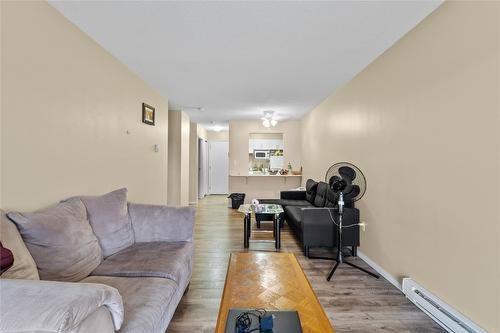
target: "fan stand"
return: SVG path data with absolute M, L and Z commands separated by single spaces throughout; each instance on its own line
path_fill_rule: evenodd
M 344 206 L 343 193 L 340 191 L 338 205 L 339 209 L 338 240 L 337 245 L 338 251 L 335 259 L 336 263 L 335 264 L 329 273 L 327 277 L 327 281 L 330 281 L 333 275 L 340 264 L 344 263 L 365 273 L 369 275 L 378 279 L 380 276 L 371 272 L 348 261 L 345 261 L 342 253 L 343 245 L 343 241 L 342 232 L 343 226 L 342 222 L 343 218 L 343 208 Z

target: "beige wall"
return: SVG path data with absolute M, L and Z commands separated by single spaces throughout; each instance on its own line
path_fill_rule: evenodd
M 300 121 L 287 121 L 279 122 L 276 127 L 270 128 L 265 128 L 260 121 L 230 121 L 229 126 L 229 175 L 248 175 L 248 164 L 249 160 L 248 149 L 249 137 L 250 133 L 283 133 L 284 149 L 284 154 L 285 166 L 290 162 L 294 170 L 300 169 L 301 164 L 301 125 Z
M 322 179 L 328 166 L 336 161 L 352 161 L 364 171 L 368 182 L 368 192 L 359 204 L 363 220 L 367 222 L 367 229 L 362 235 L 362 251 L 396 278 L 411 277 L 490 332 L 500 332 L 500 205 L 500 108 L 499 101 L 500 83 L 500 4 L 492 2 L 447 2 L 351 81 L 303 118 L 302 147 L 305 178 Z
M 189 163 L 189 203 L 192 204 L 196 203 L 198 200 L 198 124 L 191 122 L 190 125 L 190 139 L 189 154 L 190 158 Z
M 189 188 L 190 167 L 189 169 L 190 159 L 189 151 L 190 145 L 190 122 L 189 117 L 184 111 L 168 111 L 168 117 L 169 121 L 168 126 L 168 167 L 169 165 L 168 174 L 169 185 L 168 188 L 168 205 L 184 206 L 189 204 Z
M 1 10 L 1 186 L 2 208 L 9 209 L 33 210 L 73 195 L 84 194 L 98 194 L 122 187 L 128 187 L 130 200 L 139 202 L 164 204 L 167 200 L 167 101 L 143 81 L 45 2 L 11 2 L 1 1 Z M 141 123 L 141 107 L 142 101 L 156 107 L 156 126 L 149 126 Z M 159 144 L 159 152 L 155 154 L 153 146 Z
M 200 138 L 206 140 L 208 139 L 208 135 L 206 129 L 200 125 L 198 125 L 197 130 L 199 139 Z
M 229 141 L 229 131 L 218 131 L 220 132 L 214 131 L 207 131 L 207 140 L 210 141 Z

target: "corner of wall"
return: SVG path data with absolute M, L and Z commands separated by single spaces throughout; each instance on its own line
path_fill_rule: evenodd
M 168 164 L 169 168 L 168 173 L 168 179 L 169 183 L 168 192 L 168 205 L 188 205 L 190 188 L 189 183 L 190 174 L 189 169 L 190 156 L 189 152 L 190 144 L 190 123 L 189 116 L 183 111 L 169 111 L 169 122 L 168 149 L 169 147 Z

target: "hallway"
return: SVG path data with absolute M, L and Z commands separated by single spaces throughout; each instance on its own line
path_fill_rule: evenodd
M 304 257 L 299 243 L 286 224 L 282 232 L 282 251 L 295 253 L 335 330 L 340 333 L 351 332 L 399 332 L 444 332 L 439 326 L 405 298 L 403 294 L 383 278 L 377 280 L 345 265 L 340 266 L 331 282 L 327 282 L 325 278 L 333 262 L 325 260 L 312 260 Z M 210 333 L 214 331 L 219 305 L 223 290 L 227 266 L 230 252 L 243 252 L 243 220 L 241 215 L 234 210 L 227 208 L 227 198 L 213 195 L 200 200 L 197 206 L 195 234 L 195 244 L 196 248 L 194 269 L 189 291 L 182 300 L 166 333 L 192 333 L 197 332 Z M 274 251 L 273 244 L 251 244 L 250 251 L 261 250 Z M 359 259 L 354 259 L 364 267 L 368 266 Z

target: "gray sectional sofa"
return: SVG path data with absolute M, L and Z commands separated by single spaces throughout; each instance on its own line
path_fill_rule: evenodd
M 187 207 L 172 207 L 127 203 L 126 188 L 98 197 L 76 197 L 68 199 L 48 208 L 31 213 L 10 212 L 2 215 L 0 238 L 3 246 L 10 249 L 14 255 L 14 265 L 0 275 L 0 332 L 38 332 L 105 333 L 117 331 L 123 333 L 164 333 L 191 279 L 194 250 L 193 241 L 194 209 Z

